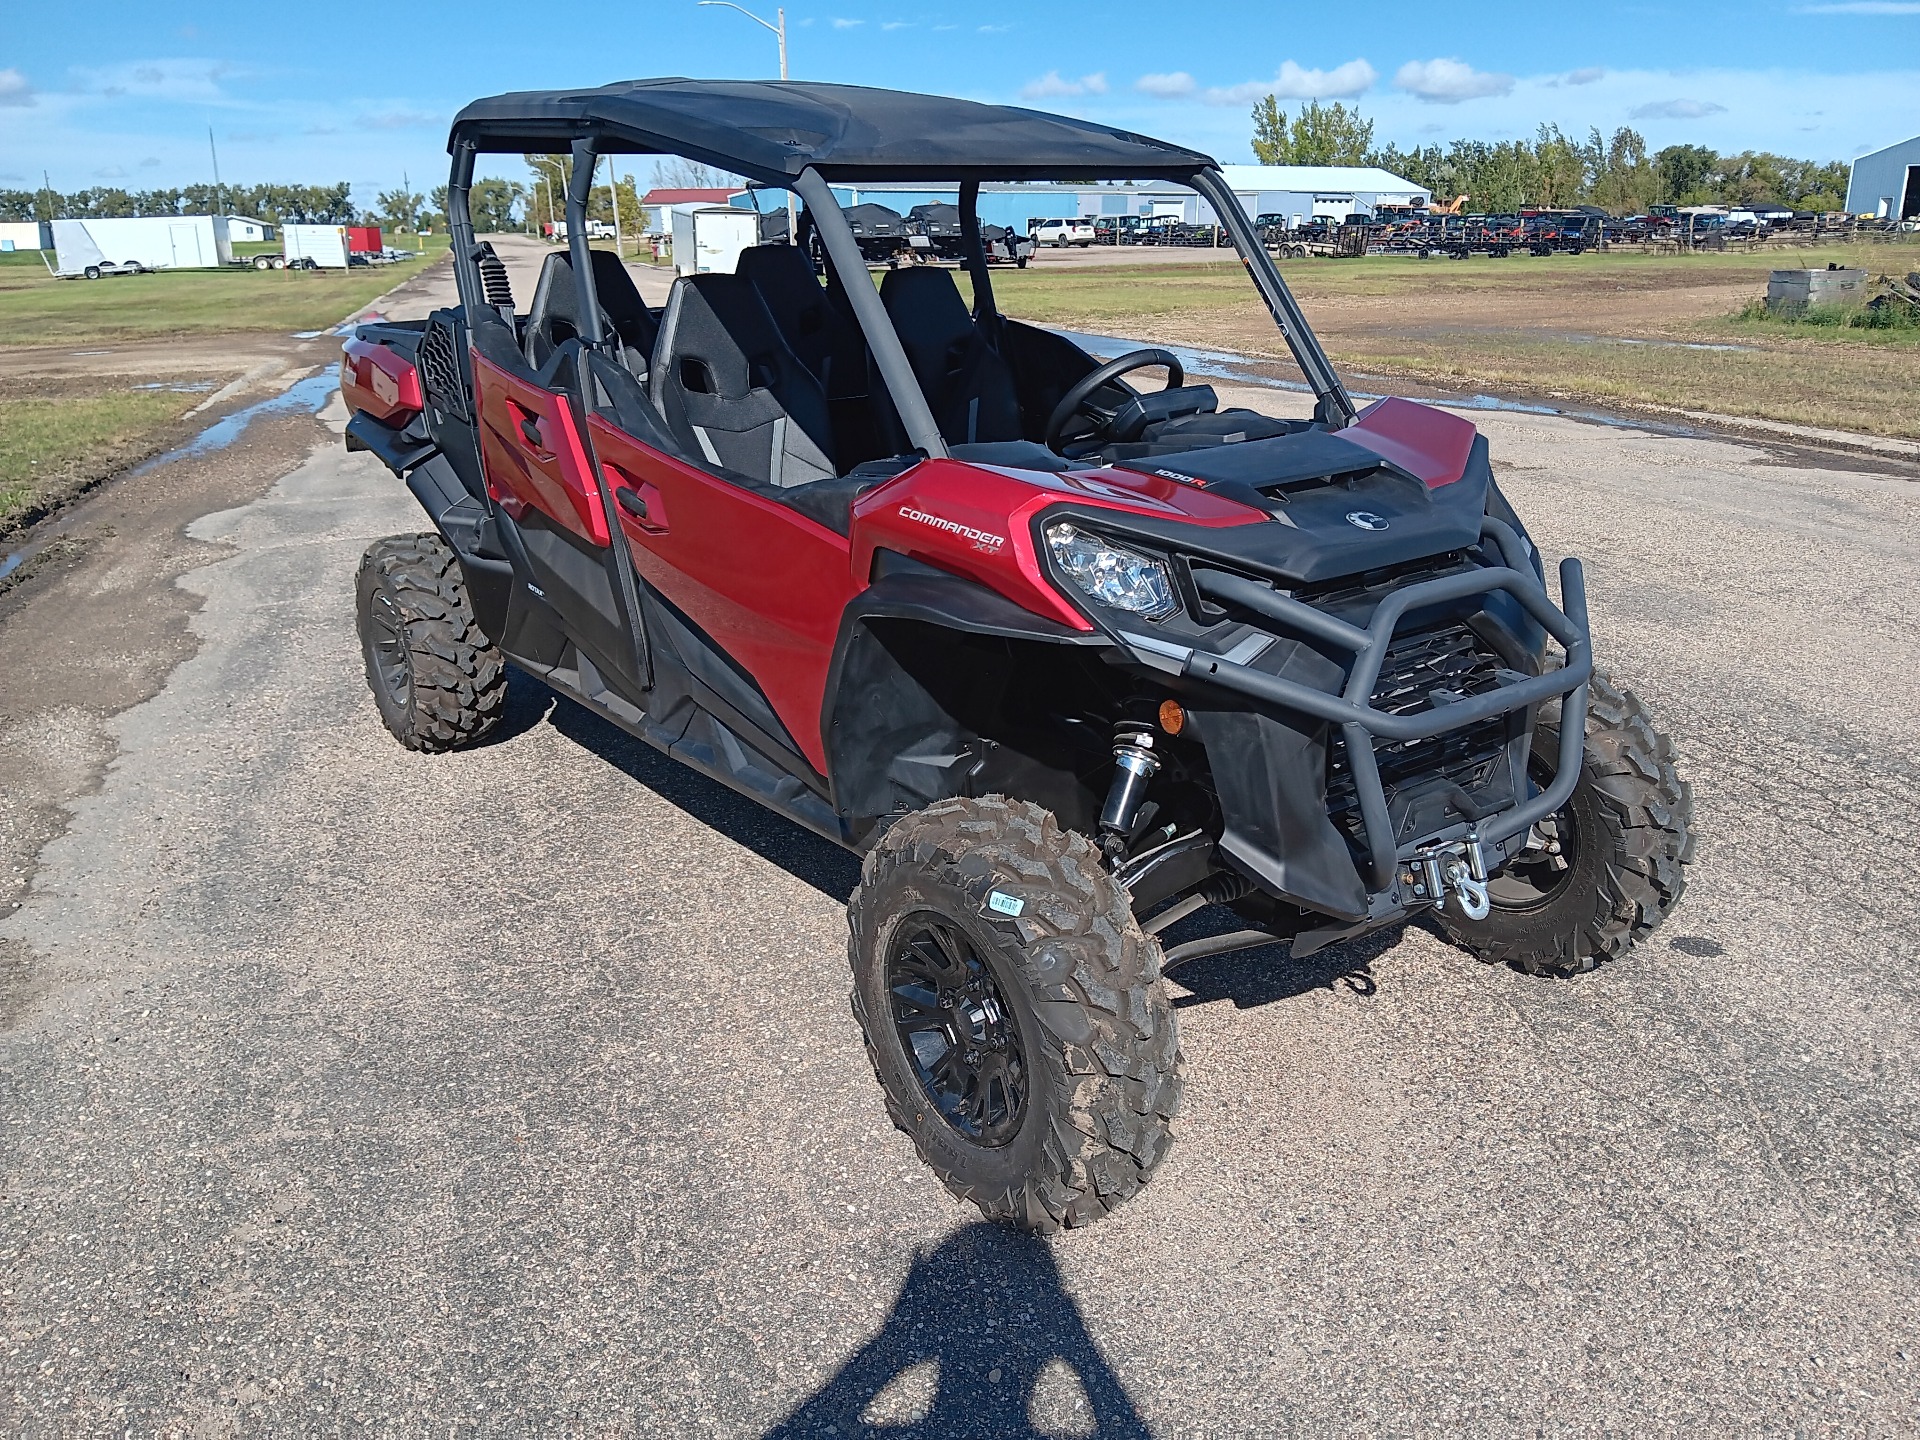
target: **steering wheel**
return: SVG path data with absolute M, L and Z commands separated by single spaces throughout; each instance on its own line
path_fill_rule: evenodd
M 1095 392 L 1134 370 L 1151 367 L 1164 367 L 1168 373 L 1164 389 L 1176 389 L 1184 384 L 1184 368 L 1174 353 L 1153 346 L 1129 352 L 1104 363 L 1071 386 L 1050 415 L 1044 431 L 1044 443 L 1050 449 L 1057 450 L 1067 423 L 1080 412 Z

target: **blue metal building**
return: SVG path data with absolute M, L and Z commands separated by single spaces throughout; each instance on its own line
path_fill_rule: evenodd
M 1920 218 L 1920 135 L 1860 157 L 1853 162 L 1846 207 L 1850 214 L 1907 220 Z

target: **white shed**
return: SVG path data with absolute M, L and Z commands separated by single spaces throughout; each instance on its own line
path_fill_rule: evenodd
M 43 222 L 29 221 L 25 222 L 0 222 L 0 251 L 14 251 L 37 250 L 48 248 L 48 239 Z
M 270 241 L 275 238 L 273 225 L 250 217 L 228 216 L 227 221 L 230 241 L 236 243 L 249 243 Z

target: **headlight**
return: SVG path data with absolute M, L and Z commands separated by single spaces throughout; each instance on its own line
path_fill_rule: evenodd
M 1173 614 L 1179 606 L 1167 567 L 1161 562 L 1064 523 L 1047 526 L 1045 536 L 1056 562 L 1077 587 L 1098 604 L 1156 620 Z

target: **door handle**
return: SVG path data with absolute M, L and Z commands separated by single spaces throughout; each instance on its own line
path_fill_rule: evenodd
M 544 454 L 546 450 L 545 442 L 539 430 L 539 423 L 537 417 L 522 415 L 519 420 L 519 429 L 522 437 L 531 448 Z
M 644 500 L 633 490 L 622 487 L 615 490 L 616 501 L 622 509 L 640 521 L 646 521 L 649 515 L 648 508 Z

